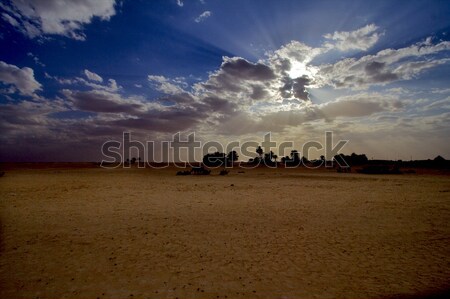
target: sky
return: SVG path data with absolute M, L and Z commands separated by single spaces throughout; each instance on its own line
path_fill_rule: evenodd
M 225 144 L 231 141 L 260 141 L 268 131 L 277 142 L 292 141 L 298 151 L 306 141 L 324 142 L 325 131 L 332 131 L 334 140 L 349 140 L 342 153 L 364 153 L 371 159 L 432 159 L 438 155 L 450 158 L 450 5 L 450 1 L 405 1 L 197 0 L 136 1 L 94 0 L 9 0 L 0 2 L 0 161 L 98 161 L 102 159 L 101 145 L 108 140 L 121 140 L 124 132 L 131 132 L 133 139 L 144 141 L 169 141 L 179 131 L 183 137 L 193 132 L 199 141 L 215 141 Z M 313 159 L 324 153 L 319 150 L 301 154 Z

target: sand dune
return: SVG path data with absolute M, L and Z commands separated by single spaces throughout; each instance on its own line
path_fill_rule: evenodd
M 1 239 L 0 272 L 0 298 L 351 298 L 412 297 L 446 293 L 450 288 L 450 182 L 449 176 L 423 175 L 388 175 L 338 174 L 333 172 L 290 169 L 254 169 L 239 173 L 235 168 L 226 176 L 175 176 L 176 169 L 155 170 L 149 169 L 87 169 L 57 169 L 9 170 L 0 180 Z

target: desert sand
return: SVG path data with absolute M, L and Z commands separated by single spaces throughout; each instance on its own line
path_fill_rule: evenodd
M 218 176 L 216 170 L 209 176 L 175 176 L 176 168 L 160 170 L 149 169 L 52 168 L 48 169 L 9 169 L 0 180 L 1 245 L 0 258 L 0 298 L 403 298 L 423 298 L 434 295 L 444 296 L 450 291 L 450 177 L 445 175 L 408 174 L 390 175 L 339 174 L 333 171 L 294 169 L 256 169 L 250 170 L 232 169 L 228 176 Z

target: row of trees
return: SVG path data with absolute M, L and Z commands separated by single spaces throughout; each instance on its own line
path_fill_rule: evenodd
M 219 152 L 211 153 L 206 154 L 203 158 L 203 164 L 209 167 L 231 166 L 233 162 L 237 161 L 239 157 L 236 151 L 232 151 L 227 154 Z M 265 153 L 264 152 L 260 145 L 256 150 L 258 156 L 254 158 L 250 158 L 248 161 L 249 164 L 257 165 L 261 164 L 274 166 L 278 163 L 278 156 L 272 151 Z M 302 164 L 311 163 L 306 157 L 300 157 L 300 153 L 296 150 L 292 150 L 289 156 L 282 157 L 280 161 L 284 164 L 292 166 L 298 166 Z M 322 156 L 320 162 L 324 161 L 326 157 Z
M 210 167 L 231 166 L 233 162 L 237 161 L 239 157 L 236 151 L 232 151 L 227 154 L 218 152 L 207 154 L 203 157 L 203 164 Z M 315 167 L 324 165 L 326 161 L 325 156 L 321 155 L 319 159 L 310 161 L 305 156 L 301 156 L 300 152 L 294 149 L 290 153 L 290 154 L 280 159 L 283 164 L 292 167 L 303 165 L 309 165 Z M 340 154 L 333 157 L 334 161 L 336 161 L 339 166 L 354 165 L 363 165 L 368 163 L 368 157 L 364 154 L 357 154 L 353 153 L 349 155 Z M 258 165 L 263 164 L 269 166 L 275 166 L 278 162 L 278 156 L 271 151 L 265 154 L 261 146 L 256 149 L 257 157 L 248 160 L 248 164 Z
M 227 154 L 219 152 L 218 152 L 206 154 L 203 158 L 203 164 L 209 167 L 229 166 L 233 164 L 233 162 L 237 161 L 239 157 L 236 151 L 231 151 Z
M 227 154 L 221 152 L 209 153 L 204 156 L 202 161 L 205 166 L 211 167 L 230 166 L 239 159 L 239 157 L 236 151 L 231 151 Z M 315 166 L 323 165 L 325 161 L 325 157 L 322 155 L 319 160 L 310 161 L 305 157 L 300 155 L 300 153 L 296 150 L 292 150 L 290 154 L 280 159 L 283 164 L 290 166 L 310 165 Z M 273 166 L 278 163 L 278 156 L 272 151 L 265 153 L 260 145 L 255 152 L 259 155 L 254 158 L 250 158 L 248 161 L 249 164 L 257 165 L 261 164 Z M 358 155 L 358 154 L 353 153 L 350 155 L 338 154 L 333 159 L 341 165 L 362 165 L 367 163 L 368 159 L 365 154 Z M 137 162 L 141 163 L 141 157 L 137 158 L 133 157 L 130 161 L 128 158 L 124 164 L 131 165 Z

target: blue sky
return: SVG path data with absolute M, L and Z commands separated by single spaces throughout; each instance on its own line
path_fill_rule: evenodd
M 100 145 L 110 139 L 120 139 L 123 131 L 131 131 L 139 140 L 167 140 L 175 132 L 195 132 L 203 140 L 214 139 L 225 143 L 231 140 L 260 140 L 265 132 L 271 131 L 278 141 L 293 140 L 300 149 L 302 142 L 323 139 L 325 131 L 334 131 L 337 137 L 350 141 L 344 152 L 363 152 L 374 158 L 433 158 L 439 154 L 450 159 L 450 146 L 447 140 L 450 132 L 450 57 L 449 28 L 450 5 L 448 1 L 260 1 L 195 0 L 189 1 L 103 1 L 79 0 L 75 1 L 11 0 L 0 4 L 0 105 L 2 140 L 0 159 L 6 161 L 87 161 L 101 159 Z M 318 152 L 310 155 L 313 159 L 322 153 Z

